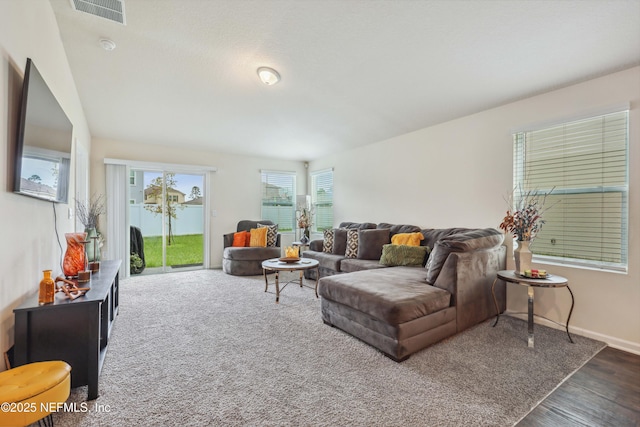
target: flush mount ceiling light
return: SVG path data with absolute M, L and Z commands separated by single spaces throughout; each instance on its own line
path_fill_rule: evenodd
M 260 67 L 257 71 L 258 75 L 263 83 L 267 85 L 274 85 L 280 81 L 280 77 L 279 73 L 275 70 L 271 68 L 267 67 Z
M 105 38 L 103 38 L 99 40 L 100 45 L 103 49 L 107 51 L 111 51 L 115 49 L 116 45 L 112 40 Z

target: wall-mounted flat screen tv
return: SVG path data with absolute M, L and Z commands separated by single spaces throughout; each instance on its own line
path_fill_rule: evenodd
M 73 126 L 33 62 L 29 57 L 26 65 L 20 109 L 16 150 L 14 191 L 19 194 L 59 203 L 68 203 Z

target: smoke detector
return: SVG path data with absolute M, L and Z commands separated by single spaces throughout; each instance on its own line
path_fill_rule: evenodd
M 99 41 L 100 45 L 103 49 L 107 51 L 111 51 L 115 49 L 116 45 L 112 40 L 105 38 L 101 38 Z
M 126 25 L 124 2 L 124 0 L 70 0 L 71 5 L 74 10 L 92 15 L 115 22 Z

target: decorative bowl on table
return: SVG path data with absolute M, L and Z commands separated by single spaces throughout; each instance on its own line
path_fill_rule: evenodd
M 532 270 L 526 270 L 522 273 L 521 274 L 523 277 L 544 279 L 548 277 L 548 273 L 544 270 L 530 269 Z
M 283 257 L 279 258 L 279 261 L 286 263 L 294 263 L 299 261 L 301 259 L 298 257 Z

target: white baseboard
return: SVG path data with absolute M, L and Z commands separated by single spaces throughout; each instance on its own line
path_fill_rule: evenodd
M 605 342 L 609 346 L 621 350 L 635 354 L 640 355 L 640 343 L 636 343 L 585 329 L 576 327 L 569 325 L 569 331 L 570 333 Z M 542 325 L 561 330 L 565 330 L 565 326 L 553 322 L 541 317 L 534 317 L 534 322 Z M 527 321 L 527 315 L 519 312 L 511 312 L 507 310 L 504 314 Z

